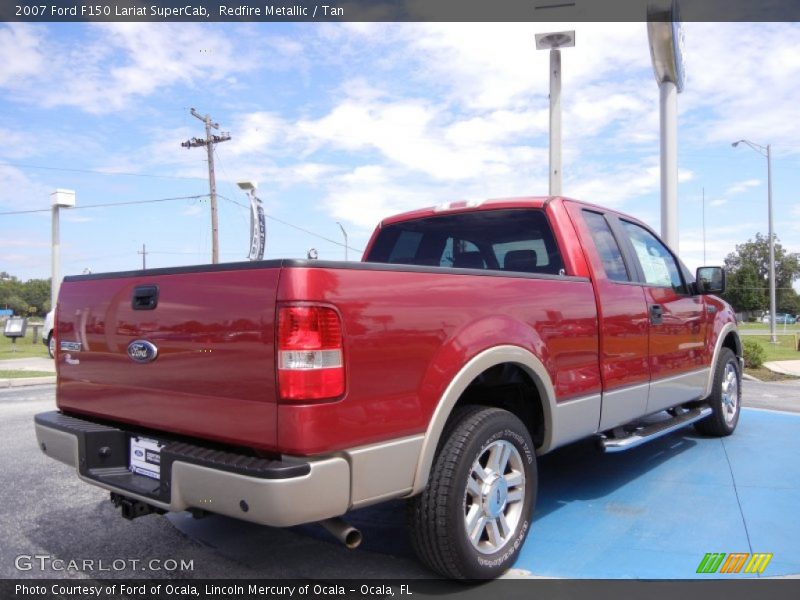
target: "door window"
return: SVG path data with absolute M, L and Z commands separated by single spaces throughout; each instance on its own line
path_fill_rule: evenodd
M 645 283 L 661 287 L 670 287 L 677 293 L 686 293 L 677 262 L 674 257 L 664 244 L 649 231 L 638 225 L 621 219 L 620 223 L 628 235 L 643 272 Z

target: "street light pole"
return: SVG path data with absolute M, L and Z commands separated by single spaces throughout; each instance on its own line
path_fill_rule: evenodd
M 565 31 L 542 34 L 535 34 L 536 49 L 549 49 L 550 70 L 549 91 L 550 114 L 549 131 L 549 196 L 562 195 L 562 176 L 561 111 L 561 58 L 560 47 L 575 47 L 575 31 Z
M 771 343 L 777 344 L 776 329 L 776 284 L 775 263 L 774 240 L 773 213 L 772 188 L 771 165 L 771 147 L 768 143 L 766 147 L 766 151 L 768 174 L 768 225 L 769 247 L 769 274 L 770 296 L 770 321 Z
M 345 261 L 349 260 L 348 259 L 348 238 L 347 233 L 345 229 L 341 223 L 337 221 L 337 223 L 339 226 L 342 232 L 344 237 L 345 255 Z
M 769 290 L 770 312 L 770 341 L 774 344 L 778 344 L 776 333 L 776 285 L 774 239 L 773 218 L 772 186 L 771 167 L 771 145 L 763 146 L 744 139 L 732 143 L 732 147 L 737 147 L 740 143 L 744 143 L 763 156 L 767 158 L 768 192 L 768 236 L 769 258 Z

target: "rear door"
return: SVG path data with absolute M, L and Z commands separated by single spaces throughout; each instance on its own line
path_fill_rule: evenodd
M 614 217 L 599 210 L 585 208 L 580 205 L 569 203 L 568 209 L 581 239 L 581 244 L 591 267 L 600 324 L 600 358 L 603 387 L 602 408 L 599 429 L 606 430 L 629 421 L 646 413 L 650 380 L 649 347 L 649 317 L 644 290 L 638 279 L 636 269 L 618 230 L 615 226 Z

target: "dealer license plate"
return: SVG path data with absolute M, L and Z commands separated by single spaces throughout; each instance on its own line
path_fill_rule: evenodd
M 162 444 L 156 440 L 148 438 L 133 436 L 130 440 L 130 464 L 129 469 L 134 473 L 146 476 L 155 479 L 160 479 L 160 463 Z

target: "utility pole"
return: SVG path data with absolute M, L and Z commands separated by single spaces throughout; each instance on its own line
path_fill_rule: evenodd
M 181 144 L 181 146 L 189 149 L 193 147 L 206 146 L 208 157 L 212 234 L 212 263 L 219 263 L 218 236 L 217 195 L 215 178 L 213 153 L 215 144 L 230 140 L 231 138 L 230 134 L 226 132 L 222 132 L 218 135 L 211 133 L 211 128 L 219 130 L 219 124 L 212 121 L 211 117 L 207 114 L 203 116 L 198 113 L 195 108 L 191 108 L 190 113 L 195 117 L 204 122 L 206 135 L 205 139 L 200 139 L 195 137 Z
M 142 270 L 146 270 L 146 257 L 147 253 L 145 244 L 142 245 L 142 249 L 141 251 L 137 251 L 137 253 L 142 255 Z

